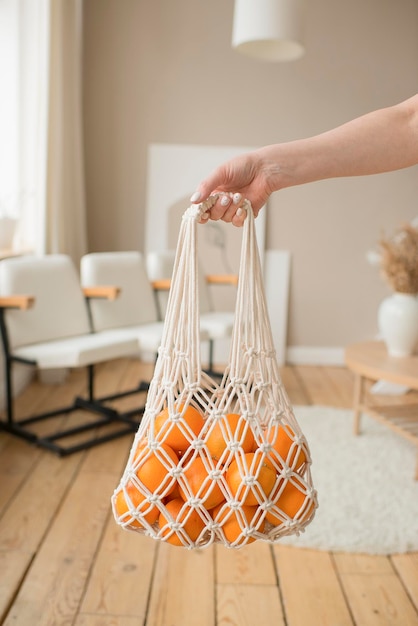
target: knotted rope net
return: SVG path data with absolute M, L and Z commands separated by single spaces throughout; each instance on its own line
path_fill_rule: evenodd
M 211 207 L 216 199 L 214 195 L 208 201 L 188 208 L 182 218 L 162 340 L 148 394 L 144 415 L 134 439 L 126 467 L 111 500 L 115 519 L 122 527 L 177 545 L 192 548 L 208 546 L 214 542 L 237 548 L 258 540 L 275 542 L 285 535 L 300 533 L 313 518 L 317 505 L 317 498 L 310 473 L 311 459 L 308 444 L 295 417 L 279 375 L 267 308 L 251 205 L 246 201 L 247 218 L 244 224 L 234 325 L 229 362 L 220 383 L 201 370 L 197 256 L 197 224 L 201 215 Z

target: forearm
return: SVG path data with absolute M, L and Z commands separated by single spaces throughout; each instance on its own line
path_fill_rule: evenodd
M 272 191 L 291 186 L 328 178 L 374 174 L 405 168 L 418 163 L 418 95 L 398 105 L 375 111 L 315 137 L 263 148 L 257 152 Z
M 243 212 L 239 213 L 241 198 L 250 200 L 255 216 L 272 193 L 284 188 L 324 179 L 375 174 L 396 170 L 418 164 L 418 94 L 397 105 L 369 113 L 334 129 L 310 138 L 272 145 L 239 156 L 219 166 L 210 176 L 200 183 L 198 190 L 192 195 L 191 202 L 203 201 L 216 190 L 220 196 L 204 219 L 223 219 L 241 227 L 244 220 Z

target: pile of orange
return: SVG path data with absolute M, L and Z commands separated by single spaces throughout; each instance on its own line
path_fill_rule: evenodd
M 230 544 L 239 545 L 254 541 L 258 533 L 264 533 L 266 523 L 276 526 L 281 525 L 285 519 L 298 517 L 306 520 L 314 510 L 313 502 L 307 503 L 303 483 L 295 476 L 285 483 L 278 473 L 285 462 L 295 472 L 303 473 L 306 456 L 302 446 L 294 442 L 294 434 L 290 427 L 276 426 L 269 430 L 266 441 L 271 444 L 270 453 L 263 454 L 247 422 L 234 412 L 223 416 L 209 429 L 204 430 L 205 418 L 194 406 L 185 407 L 179 406 L 173 418 L 166 408 L 156 417 L 154 425 L 154 443 L 150 446 L 145 438 L 137 446 L 132 460 L 133 476 L 114 496 L 114 512 L 119 522 L 134 529 L 140 529 L 148 525 L 158 528 L 159 537 L 174 545 L 188 545 L 202 537 L 210 519 Z M 207 512 L 201 515 L 194 505 L 197 501 Z M 199 450 L 193 445 L 201 436 L 203 443 Z M 228 506 L 231 496 L 239 508 Z M 269 503 L 266 512 L 259 505 Z

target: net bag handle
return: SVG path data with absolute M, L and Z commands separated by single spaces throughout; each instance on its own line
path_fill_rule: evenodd
M 163 335 L 146 404 L 151 407 L 157 404 L 163 389 L 169 389 L 176 380 L 176 393 L 188 400 L 203 381 L 218 397 L 216 403 L 218 411 L 226 408 L 232 389 L 239 394 L 251 375 L 256 378 L 260 387 L 268 384 L 276 398 L 275 406 L 284 407 L 287 418 L 295 433 L 302 435 L 286 393 L 281 383 L 269 318 L 255 227 L 255 219 L 251 204 L 246 198 L 241 207 L 247 214 L 243 228 L 238 283 L 233 329 L 228 363 L 220 386 L 202 372 L 200 343 L 203 338 L 200 333 L 198 280 L 197 227 L 202 215 L 213 207 L 220 194 L 212 194 L 205 202 L 190 205 L 182 215 L 168 300 Z
M 202 338 L 200 333 L 199 312 L 197 247 L 197 224 L 202 214 L 212 206 L 216 200 L 212 199 L 202 204 L 191 205 L 184 213 L 181 221 L 169 294 L 166 311 L 162 338 L 147 399 L 147 405 L 153 407 L 161 393 L 161 388 L 170 389 L 175 379 L 178 392 L 188 389 L 192 392 L 199 384 L 202 376 L 200 344 Z
M 231 345 L 231 349 L 229 365 L 229 375 L 232 380 L 240 379 L 245 372 L 242 367 L 242 348 L 245 347 L 249 357 L 253 353 L 270 358 L 275 357 L 275 352 L 267 307 L 260 259 L 256 235 L 254 214 L 250 202 L 245 200 L 242 208 L 246 211 L 247 215 L 244 226 L 241 248 L 239 275 L 235 313 L 235 319 Z
M 258 420 L 263 427 L 276 416 L 286 415 L 286 421 L 297 436 L 302 437 L 301 429 L 294 415 L 293 409 L 282 383 L 276 358 L 276 354 L 269 316 L 262 269 L 255 226 L 255 218 L 251 204 L 246 198 L 241 206 L 247 214 L 244 224 L 241 247 L 239 273 L 234 322 L 228 363 L 221 386 L 224 390 L 223 397 L 218 404 L 218 410 L 225 408 L 233 391 L 242 398 L 248 399 L 248 381 L 251 379 L 258 390 L 268 387 L 273 400 L 264 417 L 258 412 Z M 248 406 L 248 414 L 254 413 L 253 407 Z
M 201 373 L 199 315 L 197 245 L 197 225 L 202 215 L 215 204 L 219 194 L 213 194 L 205 202 L 191 205 L 183 214 L 179 234 L 165 319 L 165 325 L 159 352 L 162 356 L 176 352 L 187 355 L 191 368 L 187 371 L 189 382 L 199 382 Z M 241 361 L 241 350 L 243 345 L 252 347 L 257 352 L 270 357 L 274 356 L 275 352 L 263 284 L 263 278 L 255 228 L 255 217 L 249 200 L 244 200 L 242 208 L 247 214 L 243 229 L 234 327 L 232 337 L 229 364 L 229 372 L 231 379 L 239 378 L 242 372 Z

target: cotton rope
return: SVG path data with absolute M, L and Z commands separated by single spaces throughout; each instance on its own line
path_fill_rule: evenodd
M 181 223 L 162 340 L 149 390 L 144 414 L 133 443 L 124 473 L 112 497 L 113 512 L 116 520 L 123 528 L 189 548 L 200 548 L 216 542 L 229 547 L 240 547 L 255 540 L 274 542 L 287 535 L 300 533 L 313 518 L 317 505 L 317 496 L 310 473 L 311 458 L 307 442 L 296 420 L 279 375 L 267 308 L 255 231 L 253 211 L 249 202 L 244 202 L 247 218 L 244 223 L 234 324 L 228 365 L 219 384 L 202 371 L 200 357 L 199 310 L 197 256 L 197 225 L 200 219 L 216 202 L 215 194 L 205 202 L 191 206 L 185 211 Z M 219 458 L 213 458 L 207 444 L 218 423 L 226 445 Z M 186 421 L 191 406 L 204 417 L 201 431 L 196 434 Z M 173 450 L 167 444 L 175 435 L 182 437 L 188 450 Z M 239 484 L 233 488 L 227 478 L 233 461 L 239 472 Z M 204 477 L 198 488 L 194 485 L 192 473 L 198 463 Z M 266 490 L 261 481 L 261 473 L 266 466 L 273 485 Z M 250 454 L 246 454 L 243 446 L 249 432 L 255 443 Z M 239 421 L 234 431 L 226 417 L 236 413 Z M 284 454 L 276 444 L 281 437 L 288 442 Z M 160 414 L 165 411 L 167 419 L 162 427 L 156 428 Z M 221 501 L 215 508 L 210 500 L 215 493 Z M 169 502 L 176 497 L 177 508 L 174 513 Z M 158 465 L 158 476 L 150 471 Z

